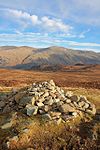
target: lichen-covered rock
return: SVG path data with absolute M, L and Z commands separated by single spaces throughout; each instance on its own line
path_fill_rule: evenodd
M 49 116 L 51 115 L 47 113 L 42 115 L 42 119 L 47 120 L 52 120 L 51 116 Z
M 26 106 L 27 114 L 29 116 L 36 115 L 38 110 L 38 106 L 33 106 L 29 104 Z
M 67 113 L 76 111 L 75 110 L 75 108 L 66 103 L 66 104 L 61 105 L 59 108 L 59 110 L 63 113 Z
M 32 97 L 28 96 L 21 98 L 19 102 L 19 105 L 24 106 L 25 106 L 31 101 Z
M 76 102 L 79 101 L 79 97 L 76 95 L 72 95 L 70 98 L 71 100 Z
M 5 102 L 4 101 L 0 101 L 0 108 L 4 107 L 5 106 Z

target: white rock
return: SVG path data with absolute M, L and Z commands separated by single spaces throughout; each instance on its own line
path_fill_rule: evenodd
M 85 103 L 84 107 L 85 109 L 89 108 L 89 104 L 87 103 Z
M 41 102 L 38 102 L 36 103 L 38 107 L 41 107 L 45 105 Z
M 77 112 L 73 112 L 72 115 L 75 117 L 77 117 L 78 113 L 77 115 Z
M 66 103 L 71 103 L 71 100 L 70 99 L 66 99 Z
M 59 118 L 59 117 L 61 114 L 61 112 L 57 112 L 51 111 L 50 113 L 51 117 L 54 117 Z
M 9 122 L 1 126 L 2 129 L 6 129 L 11 128 L 13 124 L 12 122 L 13 121 Z
M 53 80 L 50 80 L 49 83 L 53 86 L 55 86 L 55 84 Z
M 45 101 L 44 102 L 45 105 L 52 105 L 54 102 L 52 98 L 49 99 Z
M 86 104 L 84 103 L 86 102 L 82 101 L 78 103 L 79 107 L 82 107 Z
M 33 97 L 31 100 L 31 103 L 34 107 L 35 102 L 35 98 Z
M 49 106 L 47 105 L 44 106 L 44 111 L 47 112 L 49 111 Z
M 53 102 L 57 103 L 61 100 L 58 98 L 57 98 L 53 100 L 55 101 Z
M 49 96 L 49 92 L 45 92 L 43 95 L 43 97 L 48 97 Z
M 62 122 L 62 118 L 60 118 L 56 120 L 56 124 L 58 125 Z
M 70 98 L 73 94 L 73 92 L 71 91 L 67 91 L 65 95 L 66 95 L 66 97 Z

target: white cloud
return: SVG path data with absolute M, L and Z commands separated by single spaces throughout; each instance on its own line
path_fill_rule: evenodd
M 0 0 L 0 6 L 6 8 L 21 9 L 25 11 L 29 10 L 32 14 L 34 12 L 35 14 L 42 15 L 42 16 L 49 15 L 58 18 L 68 19 L 74 22 L 77 22 L 86 24 L 90 24 L 94 26 L 96 25 L 100 25 L 100 0 Z
M 100 47 L 100 44 L 98 43 L 91 43 L 93 42 L 89 43 L 84 43 L 71 41 L 70 44 L 70 45 L 75 46 L 90 47 Z
M 61 19 L 48 19 L 50 18 L 46 16 L 40 17 L 39 17 L 36 15 L 30 15 L 29 13 L 21 11 L 21 10 L 8 9 L 4 8 L 6 9 L 0 9 L 3 16 L 4 17 L 5 17 L 14 21 L 15 22 L 17 22 L 23 26 L 23 28 L 30 27 L 30 26 L 39 27 L 39 29 L 43 30 L 44 28 L 45 32 L 47 30 L 49 32 L 62 32 L 69 33 L 69 32 L 72 28 L 73 27 L 69 25 L 64 23 Z
M 67 32 L 72 29 L 72 27 L 68 25 L 63 23 L 61 20 L 55 19 L 50 19 L 46 16 L 45 16 L 41 18 L 43 24 L 49 31 L 50 29 L 54 31 L 58 31 Z
M 23 12 L 20 10 L 6 9 L 6 10 L 8 14 L 9 17 L 9 15 L 15 19 L 20 19 L 24 21 L 24 20 L 31 21 L 32 25 L 35 25 L 40 23 L 39 18 L 38 20 L 38 16 L 34 15 L 30 15 L 29 13 L 25 12 Z

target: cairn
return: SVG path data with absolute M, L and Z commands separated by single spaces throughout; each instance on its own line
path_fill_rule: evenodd
M 92 115 L 95 115 L 96 111 L 94 104 L 90 103 L 85 96 L 78 96 L 74 94 L 70 91 L 65 92 L 63 89 L 55 85 L 54 81 L 52 80 L 51 80 L 47 82 L 35 83 L 34 83 L 30 86 L 24 89 L 17 91 L 15 91 L 7 97 L 6 101 L 2 104 L 1 100 L 0 102 L 2 105 L 0 106 L 3 113 L 8 112 L 12 110 L 20 111 L 24 113 L 28 116 L 34 116 L 39 115 L 45 120 L 51 121 L 55 121 L 58 123 L 62 122 L 60 121 L 65 121 L 75 117 L 79 116 L 80 113 L 84 113 Z

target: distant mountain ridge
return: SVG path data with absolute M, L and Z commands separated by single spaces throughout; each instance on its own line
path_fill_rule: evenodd
M 0 47 L 0 67 L 3 68 L 7 68 L 24 69 L 29 69 L 44 68 L 45 65 L 47 67 L 45 68 L 51 67 L 56 68 L 57 65 L 58 69 L 60 65 L 60 67 L 62 66 L 80 64 L 100 64 L 100 53 L 97 53 L 92 51 L 88 51 L 74 50 L 62 47 L 58 47 L 54 46 L 46 48 L 35 48 L 24 46 L 19 47 L 11 46 L 2 46 L 4 47 Z

